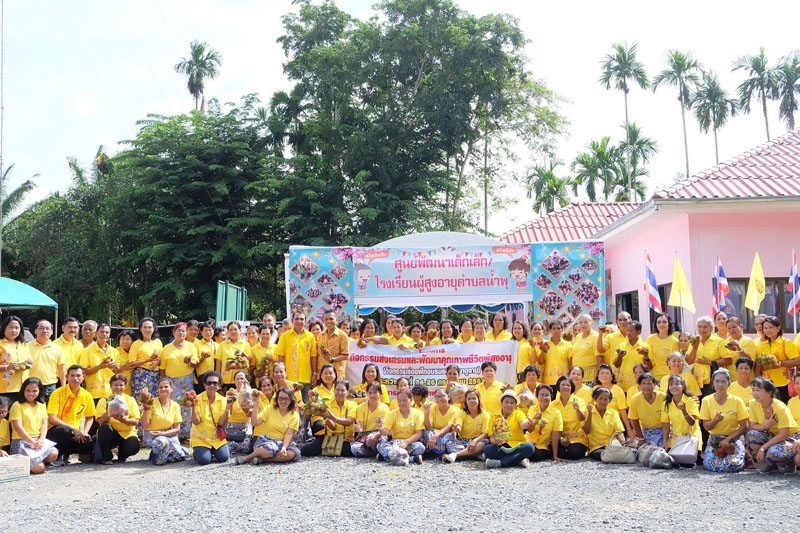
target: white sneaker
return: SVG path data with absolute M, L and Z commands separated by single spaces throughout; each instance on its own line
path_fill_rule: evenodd
M 414 457 L 414 462 L 417 464 L 422 465 L 423 463 L 423 459 L 422 455 L 418 455 Z
M 485 464 L 486 464 L 486 468 L 499 468 L 503 465 L 502 464 L 500 460 L 492 459 L 486 459 Z
M 481 453 L 478 457 L 477 459 L 480 461 L 485 461 L 486 459 L 485 454 L 483 453 Z
M 522 468 L 529 468 L 530 466 L 530 460 L 527 458 L 525 458 L 519 463 Z
M 457 454 L 455 453 L 449 453 L 451 454 L 446 454 L 445 453 L 444 458 L 448 463 L 452 463 L 456 462 L 457 458 Z

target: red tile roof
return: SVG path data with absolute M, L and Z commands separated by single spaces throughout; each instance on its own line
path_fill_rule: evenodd
M 643 204 L 632 202 L 595 202 L 593 203 L 574 203 L 518 227 L 500 236 L 499 240 L 510 243 L 528 243 L 552 241 L 568 241 L 588 239 L 596 233 Z
M 654 193 L 653 199 L 713 199 L 750 198 L 784 196 L 800 196 L 800 128 L 784 135 L 698 174 L 671 187 Z

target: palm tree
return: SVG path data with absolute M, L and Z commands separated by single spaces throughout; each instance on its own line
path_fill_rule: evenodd
M 685 163 L 686 177 L 690 177 L 688 147 L 688 141 L 685 116 L 685 111 L 689 106 L 690 97 L 699 79 L 698 75 L 700 70 L 698 61 L 692 58 L 690 53 L 685 54 L 676 50 L 670 50 L 667 57 L 668 68 L 660 72 L 654 79 L 652 85 L 654 92 L 661 84 L 678 88 L 678 99 L 681 109 L 685 154 Z
M 183 58 L 174 66 L 176 73 L 187 75 L 188 79 L 187 87 L 195 102 L 195 109 L 198 109 L 198 102 L 203 98 L 199 108 L 202 113 L 205 109 L 204 84 L 205 79 L 213 79 L 217 77 L 221 59 L 219 52 L 209 47 L 207 43 L 202 43 L 198 41 L 194 41 L 190 43 L 190 55 L 189 59 Z
M 659 149 L 656 141 L 642 135 L 641 129 L 634 122 L 628 125 L 626 133 L 626 139 L 619 143 L 620 150 L 630 156 L 631 165 L 635 166 L 640 163 L 647 163 L 653 155 L 657 153 Z
M 527 174 L 526 178 L 528 190 L 527 195 L 529 199 L 535 194 L 534 210 L 542 214 L 546 214 L 556 209 L 556 203 L 560 207 L 567 205 L 569 201 L 567 188 L 573 181 L 569 178 L 560 178 L 555 173 L 555 168 L 563 163 L 558 160 L 551 160 L 548 167 L 542 166 L 536 166 Z
M 791 131 L 795 129 L 795 122 L 794 115 L 798 108 L 798 95 L 800 95 L 800 52 L 796 52 L 786 57 L 781 60 L 776 68 L 778 98 L 780 99 L 779 108 L 779 117 L 786 120 L 788 130 Z
M 708 133 L 709 127 L 713 129 L 714 136 L 716 164 L 719 164 L 717 130 L 724 125 L 730 116 L 735 116 L 738 109 L 738 104 L 737 100 L 729 98 L 727 93 L 720 85 L 716 75 L 711 71 L 703 73 L 703 78 L 691 100 L 691 107 L 693 108 L 700 127 L 703 132 Z
M 749 76 L 738 88 L 740 100 L 739 105 L 746 113 L 750 113 L 750 102 L 754 92 L 761 101 L 768 142 L 770 138 L 766 100 L 777 98 L 777 76 L 774 69 L 769 68 L 767 60 L 763 46 L 757 56 L 743 56 L 735 61 L 732 71 L 741 70 L 746 70 Z
M 614 88 L 623 91 L 625 107 L 625 127 L 627 132 L 629 120 L 627 96 L 630 90 L 629 80 L 637 84 L 644 89 L 649 88 L 649 81 L 643 65 L 636 58 L 638 45 L 635 41 L 630 47 L 617 43 L 612 45 L 614 52 L 606 55 L 606 59 L 602 63 L 603 73 L 599 81 L 609 90 L 613 81 Z
M 27 196 L 36 186 L 33 180 L 29 179 L 12 190 L 6 192 L 8 188 L 9 174 L 12 170 L 15 164 L 11 164 L 0 177 L 0 275 L 2 272 L 2 249 L 3 241 L 2 237 L 3 229 L 17 217 L 10 218 L 11 213 L 17 210 L 23 203 Z M 40 174 L 35 174 L 32 179 L 37 178 Z
M 576 173 L 574 178 L 571 182 L 573 194 L 577 195 L 578 186 L 584 186 L 589 200 L 593 202 L 597 201 L 597 191 L 599 186 L 606 202 L 613 188 L 614 174 L 614 169 L 621 156 L 617 148 L 609 145 L 611 137 L 605 136 L 599 141 L 591 141 L 586 152 L 579 154 L 570 166 L 571 170 Z
M 615 169 L 615 179 L 613 183 L 613 188 L 615 192 L 614 199 L 615 202 L 631 202 L 636 200 L 643 201 L 646 193 L 646 187 L 643 180 L 639 179 L 649 175 L 648 169 L 638 166 L 637 162 L 633 161 L 630 166 L 624 163 L 626 162 L 620 158 Z

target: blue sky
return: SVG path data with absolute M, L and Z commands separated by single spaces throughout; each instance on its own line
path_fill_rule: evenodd
M 283 53 L 275 39 L 282 33 L 280 15 L 297 8 L 289 1 L 133 0 L 27 0 L 5 2 L 5 82 L 4 165 L 16 164 L 10 178 L 13 186 L 39 172 L 33 201 L 71 185 L 66 158 L 74 155 L 87 167 L 101 143 L 111 154 L 119 150 L 119 141 L 135 137 L 137 122 L 149 113 L 174 114 L 187 111 L 194 106 L 183 77 L 173 72 L 174 64 L 188 52 L 188 43 L 195 39 L 207 42 L 222 53 L 221 77 L 207 84 L 207 98 L 216 96 L 223 101 L 238 101 L 242 95 L 257 91 L 265 102 L 274 91 L 291 86 L 282 74 Z M 760 11 L 747 2 L 601 2 L 542 2 L 495 0 L 491 3 L 465 0 L 457 4 L 476 15 L 504 12 L 516 15 L 529 40 L 530 70 L 566 99 L 560 110 L 571 120 L 569 135 L 559 142 L 559 157 L 568 162 L 591 140 L 607 134 L 619 140 L 623 118 L 622 93 L 606 90 L 599 85 L 600 63 L 614 41 L 639 41 L 640 56 L 651 77 L 663 68 L 665 54 L 670 47 L 692 52 L 704 65 L 716 71 L 732 96 L 743 75 L 730 72 L 730 65 L 739 55 L 756 53 L 762 44 L 771 60 L 800 47 L 795 25 L 800 18 L 800 2 L 777 2 Z M 646 92 L 636 88 L 629 94 L 630 115 L 662 148 L 652 163 L 649 192 L 671 183 L 684 166 L 680 114 L 674 91 Z M 720 133 L 720 159 L 727 159 L 766 141 L 760 103 L 752 115 L 734 118 Z M 692 174 L 714 165 L 713 138 L 700 133 L 692 116 L 687 116 Z M 490 220 L 490 231 L 501 233 L 534 217 L 528 200 L 496 212 Z M 374 2 L 351 0 L 337 4 L 357 17 L 367 17 Z M 768 104 L 772 137 L 786 133 L 785 125 L 778 121 L 777 103 Z M 521 161 L 508 167 L 519 174 L 534 162 L 524 153 Z M 507 192 L 519 197 L 522 189 L 512 185 Z

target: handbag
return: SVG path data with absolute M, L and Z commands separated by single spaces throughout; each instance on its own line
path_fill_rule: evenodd
M 231 428 L 225 430 L 224 433 L 225 434 L 223 438 L 230 441 L 237 442 L 244 442 L 248 434 L 243 430 Z
M 213 406 L 209 402 L 209 410 L 211 419 L 213 424 L 215 425 L 217 438 L 220 440 L 227 440 L 227 434 L 226 429 L 218 425 L 214 417 L 213 410 Z
M 340 433 L 335 433 L 324 436 L 321 453 L 323 456 L 334 457 L 339 457 L 341 454 L 344 442 L 345 432 Z M 347 418 L 348 412 L 346 407 L 344 418 Z
M 691 435 L 682 436 L 676 437 L 674 442 L 668 453 L 678 464 L 693 464 L 697 462 L 699 440 L 697 436 Z
M 603 450 L 601 453 L 601 461 L 605 463 L 614 464 L 633 464 L 636 460 L 636 456 L 632 448 L 622 445 L 616 438 L 616 434 L 611 437 L 608 445 Z

